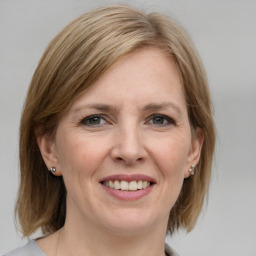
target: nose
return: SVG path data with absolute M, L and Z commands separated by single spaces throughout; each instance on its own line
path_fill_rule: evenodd
M 146 148 L 145 150 L 144 143 L 141 132 L 140 132 L 138 127 L 132 126 L 134 127 L 131 127 L 119 128 L 117 133 L 115 134 L 114 143 L 111 153 L 111 156 L 114 161 L 117 161 L 126 165 L 133 165 L 142 162 L 146 159 L 147 155 Z

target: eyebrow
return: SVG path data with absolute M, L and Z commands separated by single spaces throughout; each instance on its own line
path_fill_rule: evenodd
M 154 103 L 146 105 L 143 109 L 143 111 L 156 111 L 164 109 L 170 108 L 174 109 L 180 116 L 182 113 L 182 111 L 180 107 L 174 103 L 172 102 L 162 102 L 164 103 L 156 104 Z
M 142 110 L 145 112 L 150 111 L 158 111 L 164 109 L 170 108 L 174 109 L 180 116 L 182 113 L 182 111 L 180 107 L 174 103 L 172 102 L 164 102 L 159 104 L 157 103 L 151 103 L 145 106 L 144 106 Z M 77 112 L 84 108 L 95 109 L 101 111 L 108 111 L 108 112 L 112 111 L 116 111 L 116 108 L 110 105 L 98 103 L 94 104 L 91 104 L 79 106 L 72 111 Z
M 79 106 L 73 109 L 75 110 L 72 111 L 77 112 L 78 112 L 82 109 L 88 108 L 91 109 L 95 109 L 101 111 L 112 111 L 114 108 L 112 106 L 105 104 L 95 103 L 97 104 L 91 104 Z

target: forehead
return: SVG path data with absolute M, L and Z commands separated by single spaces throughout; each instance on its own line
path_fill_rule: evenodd
M 92 104 L 98 101 L 98 103 L 115 104 L 123 104 L 131 102 L 132 104 L 143 105 L 151 103 L 159 103 L 173 101 L 184 106 L 186 105 L 182 84 L 177 66 L 169 55 L 157 48 L 148 47 L 137 50 L 122 57 L 117 61 L 98 79 L 96 83 L 87 89 L 74 103 L 72 107 L 73 108 L 85 103 Z

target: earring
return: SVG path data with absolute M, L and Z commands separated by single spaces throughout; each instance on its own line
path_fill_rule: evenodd
M 195 174 L 195 168 L 196 166 L 195 165 L 191 165 L 191 168 L 188 170 L 191 176 Z
M 56 168 L 55 167 L 51 167 L 49 171 L 52 173 L 56 172 Z

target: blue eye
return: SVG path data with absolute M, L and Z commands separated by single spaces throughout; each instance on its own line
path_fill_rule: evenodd
M 174 120 L 171 118 L 165 115 L 157 114 L 155 114 L 151 116 L 148 122 L 150 124 L 152 124 L 158 126 L 165 126 L 173 124 L 175 124 Z
M 89 126 L 100 126 L 106 123 L 106 120 L 100 115 L 92 115 L 87 117 L 83 119 L 82 118 L 81 124 Z

